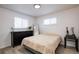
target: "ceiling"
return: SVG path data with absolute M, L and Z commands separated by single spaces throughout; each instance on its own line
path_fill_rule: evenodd
M 41 4 L 41 8 L 39 9 L 35 9 L 33 4 L 1 4 L 0 7 L 8 9 L 14 11 L 25 14 L 31 16 L 40 16 L 45 15 L 51 13 L 59 12 L 60 11 L 64 11 L 62 10 L 73 8 L 79 6 L 78 4 Z

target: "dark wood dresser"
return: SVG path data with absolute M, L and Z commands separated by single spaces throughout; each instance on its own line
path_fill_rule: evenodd
M 23 38 L 31 36 L 33 36 L 33 31 L 15 31 L 11 32 L 11 43 L 12 47 L 14 47 L 21 44 L 21 43 L 23 39 Z

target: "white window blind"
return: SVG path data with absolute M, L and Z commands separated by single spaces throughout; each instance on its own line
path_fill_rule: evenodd
M 28 24 L 28 23 L 27 19 L 19 18 L 20 17 L 15 17 L 14 20 L 14 28 L 27 28 Z
M 56 24 L 57 23 L 57 19 L 55 18 L 48 18 L 50 19 L 45 19 L 43 23 L 45 25 Z

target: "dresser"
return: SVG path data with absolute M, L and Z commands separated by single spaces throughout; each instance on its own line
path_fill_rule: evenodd
M 21 43 L 23 39 L 23 38 L 31 36 L 33 36 L 33 31 L 15 31 L 11 32 L 11 46 L 14 47 L 18 45 L 21 45 Z

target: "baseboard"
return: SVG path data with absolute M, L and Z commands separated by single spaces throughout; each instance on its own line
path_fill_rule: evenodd
M 10 48 L 12 46 L 4 46 L 6 47 L 1 47 L 0 50 L 7 48 Z

